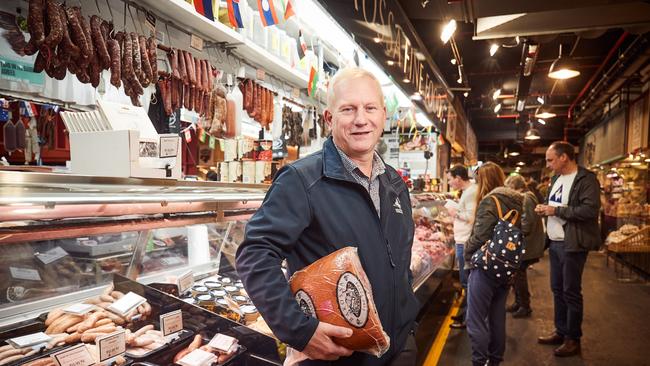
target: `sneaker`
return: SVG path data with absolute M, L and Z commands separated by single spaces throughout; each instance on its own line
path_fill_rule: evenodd
M 506 307 L 506 312 L 511 312 L 509 313 L 516 312 L 519 308 L 519 304 L 515 303 L 512 304 Z
M 532 310 L 533 309 L 520 307 L 512 314 L 513 318 L 526 318 L 531 316 Z

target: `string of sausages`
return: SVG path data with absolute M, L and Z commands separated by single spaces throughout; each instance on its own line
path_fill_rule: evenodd
M 241 82 L 239 86 L 243 96 L 243 107 L 251 118 L 256 121 L 259 122 L 264 129 L 269 130 L 270 126 L 273 121 L 274 111 L 274 92 L 256 83 L 250 79 L 246 79 Z

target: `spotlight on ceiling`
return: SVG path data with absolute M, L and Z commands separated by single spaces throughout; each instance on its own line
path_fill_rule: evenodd
M 456 22 L 453 18 L 445 25 L 441 34 L 441 39 L 444 44 L 446 44 L 453 35 L 456 30 L 457 26 Z
M 489 54 L 490 52 L 490 56 L 494 56 L 498 50 L 500 46 L 497 44 L 492 44 L 490 47 Z
M 402 81 L 405 83 L 410 83 L 411 80 L 408 78 L 404 78 Z
M 557 116 L 558 115 L 551 110 L 551 109 L 544 106 L 538 107 L 535 112 L 535 116 L 536 118 L 547 119 L 552 118 Z
M 538 123 L 542 124 L 543 125 L 547 124 L 545 123 L 547 122 L 543 119 L 538 119 Z
M 521 161 L 520 161 L 516 164 L 519 166 L 524 166 L 525 164 L 525 162 Z
M 545 102 L 544 99 L 540 96 L 539 97 L 538 95 L 537 100 L 542 106 Z
M 539 131 L 533 127 L 531 122 L 529 122 L 529 128 L 526 132 L 524 138 L 525 140 L 530 141 L 536 141 L 541 139 L 541 137 Z
M 519 99 L 517 102 L 517 108 L 516 108 L 518 112 L 522 112 L 524 110 L 525 106 L 525 99 Z
M 386 61 L 387 65 L 392 66 L 395 64 L 395 61 L 391 60 L 388 60 Z
M 457 61 L 455 58 L 452 58 L 450 61 L 452 65 L 456 65 Z
M 502 108 L 502 104 L 500 103 L 498 104 L 494 107 L 494 113 L 498 113 L 501 109 Z
M 457 78 L 457 83 L 460 84 L 462 84 L 463 81 L 461 76 L 459 76 L 458 80 Z
M 465 92 L 463 93 L 464 97 L 468 97 L 469 93 L 470 92 Z
M 380 43 L 381 41 L 382 40 L 378 37 L 374 37 L 373 40 L 375 43 Z
M 418 92 L 416 92 L 411 95 L 410 99 L 416 101 L 421 101 L 422 99 L 422 97 L 420 93 Z
M 558 58 L 553 62 L 549 69 L 548 77 L 556 79 L 567 79 L 576 77 L 581 74 L 577 69 L 575 63 L 570 56 L 562 54 L 562 45 L 560 45 Z
M 501 93 L 501 89 L 500 88 L 495 90 L 492 96 L 493 100 L 495 100 L 499 97 Z

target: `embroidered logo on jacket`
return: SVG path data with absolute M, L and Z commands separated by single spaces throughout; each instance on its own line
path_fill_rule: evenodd
M 395 212 L 400 213 L 398 214 L 403 214 L 403 212 L 401 207 L 401 203 L 400 202 L 399 197 L 397 197 L 395 203 L 393 205 L 394 209 L 395 207 Z

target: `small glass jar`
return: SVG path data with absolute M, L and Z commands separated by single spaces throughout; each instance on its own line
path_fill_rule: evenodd
M 224 289 L 226 292 L 232 296 L 237 295 L 240 293 L 239 288 L 238 288 L 235 286 L 225 286 Z
M 235 286 L 239 288 L 240 289 L 244 289 L 244 285 L 243 284 L 241 281 L 237 281 L 236 283 L 235 281 Z
M 228 277 L 221 277 L 220 282 L 225 285 L 229 285 L 233 283 L 233 281 Z
M 204 295 L 200 295 L 196 297 L 196 298 L 198 305 L 210 311 L 215 311 L 216 309 L 216 305 L 214 296 L 210 294 L 206 294 Z
M 225 290 L 221 289 L 217 289 L 215 290 L 211 290 L 210 293 L 216 298 L 223 298 L 227 294 Z
M 239 307 L 242 313 L 246 324 L 250 324 L 256 321 L 259 316 L 259 313 L 254 305 L 243 305 Z
M 235 295 L 234 297 L 233 295 L 233 300 L 234 300 L 240 305 L 242 305 L 248 303 L 250 300 L 245 296 L 239 295 Z
M 205 281 L 204 284 L 204 286 L 208 288 L 208 290 L 212 290 L 224 288 L 221 282 L 215 281 Z
M 192 294 L 195 298 L 201 295 L 207 295 L 209 292 L 207 287 L 202 285 L 194 285 L 191 290 Z

